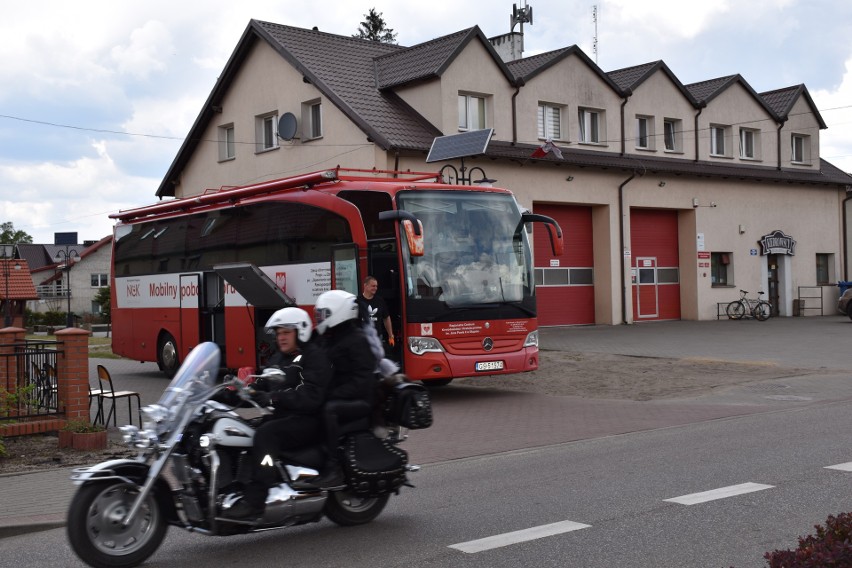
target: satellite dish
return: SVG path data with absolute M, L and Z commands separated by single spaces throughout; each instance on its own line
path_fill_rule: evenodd
M 279 119 L 278 126 L 278 136 L 282 139 L 286 141 L 292 140 L 295 136 L 297 129 L 297 121 L 295 116 L 293 113 L 287 112 L 282 115 Z

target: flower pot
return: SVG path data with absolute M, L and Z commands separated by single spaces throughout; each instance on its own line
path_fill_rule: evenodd
M 59 430 L 59 448 L 70 448 L 84 451 L 105 449 L 107 445 L 107 430 L 95 432 L 76 432 Z

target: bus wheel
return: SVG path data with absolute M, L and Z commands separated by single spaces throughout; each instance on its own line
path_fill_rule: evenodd
M 176 342 L 172 335 L 166 332 L 161 335 L 158 341 L 157 356 L 157 361 L 159 369 L 165 373 L 170 378 L 174 376 L 179 366 L 179 358 L 178 356 Z
M 438 379 L 426 380 L 422 381 L 423 385 L 429 388 L 436 387 L 443 387 L 449 385 L 453 379 L 449 378 L 450 379 L 444 378 L 446 379 Z

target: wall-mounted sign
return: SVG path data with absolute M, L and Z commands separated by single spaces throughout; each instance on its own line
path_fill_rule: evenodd
M 550 266 L 553 267 L 559 267 L 560 265 L 560 260 L 558 259 L 550 259 Z
M 749 250 L 750 257 L 751 256 L 757 256 L 758 254 L 758 249 L 754 248 L 753 248 Z
M 780 254 L 795 255 L 795 250 L 796 242 L 791 236 L 784 234 L 781 230 L 776 230 L 771 233 L 764 236 L 759 240 L 761 247 L 761 255 Z
M 705 250 L 705 237 L 704 233 L 698 233 L 697 236 L 697 243 L 696 241 L 697 249 L 698 251 L 702 251 Z
M 698 251 L 697 256 L 698 254 L 698 259 L 707 259 L 711 258 L 711 253 L 708 251 Z

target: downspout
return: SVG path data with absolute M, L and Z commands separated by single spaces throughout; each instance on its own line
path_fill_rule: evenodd
M 620 184 L 618 189 L 619 201 L 619 228 L 620 242 L 622 249 L 620 261 L 621 270 L 620 271 L 621 276 L 622 298 L 622 323 L 626 325 L 628 324 L 627 318 L 626 299 L 628 292 L 626 281 L 626 277 L 624 261 L 625 255 L 627 248 L 625 244 L 624 217 L 624 187 L 637 176 L 635 170 L 629 177 Z
M 779 172 L 782 168 L 782 163 L 781 140 L 781 131 L 787 119 L 785 118 L 780 122 L 776 124 L 778 124 L 777 129 L 777 169 Z
M 629 98 L 632 94 L 632 91 L 630 89 L 626 89 L 622 92 L 624 94 L 620 109 L 621 131 L 621 152 L 620 150 L 621 156 L 624 156 L 626 151 L 626 137 L 625 114 L 625 108 Z
M 394 172 L 398 172 L 399 170 L 399 163 L 400 157 L 399 152 L 397 149 L 395 152 L 394 168 Z M 398 177 L 398 173 L 395 173 L 393 177 L 395 178 Z
M 850 194 L 850 189 L 847 185 L 847 197 L 842 202 L 842 231 L 843 239 L 842 246 L 844 250 L 843 258 L 844 262 L 844 281 L 849 281 L 848 258 L 845 257 L 848 253 L 847 238 L 848 240 L 847 221 L 847 204 L 852 198 L 852 194 Z
M 695 152 L 695 156 L 694 160 L 696 163 L 699 159 L 699 116 L 702 114 L 703 110 L 706 106 L 706 102 L 702 101 L 699 104 L 699 108 L 698 112 L 695 116 L 694 120 Z
M 526 84 L 522 76 L 515 79 L 515 85 L 516 89 L 511 98 L 512 118 L 512 143 L 513 147 L 517 142 L 517 125 L 516 102 L 516 97 L 518 96 L 520 89 Z

